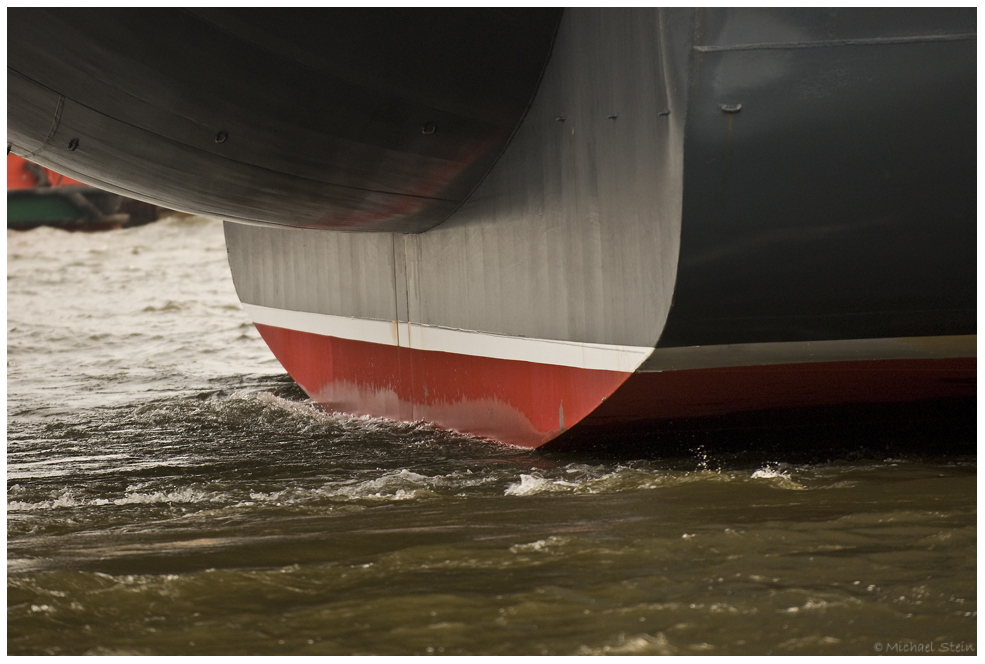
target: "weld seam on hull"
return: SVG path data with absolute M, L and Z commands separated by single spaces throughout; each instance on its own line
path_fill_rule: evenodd
M 65 101 L 65 96 L 57 93 L 58 99 L 54 113 L 51 126 L 46 136 L 39 147 L 35 150 L 27 154 L 27 156 L 33 158 L 37 155 L 45 150 L 54 136 L 58 129 L 60 124 Z
M 960 41 L 977 40 L 977 34 L 950 34 L 946 35 L 927 35 L 896 37 L 884 37 L 829 40 L 793 42 L 777 42 L 723 45 L 697 45 L 693 47 L 695 51 L 704 52 L 738 51 L 761 50 L 777 50 L 850 46 L 887 45 Z
M 367 319 L 279 309 L 244 303 L 244 307 L 255 323 L 330 337 L 431 351 L 595 370 L 633 372 L 653 352 L 653 348 L 518 337 L 475 331 L 452 329 L 415 323 Z

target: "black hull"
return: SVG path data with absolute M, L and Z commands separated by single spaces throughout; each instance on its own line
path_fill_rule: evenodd
M 10 10 L 7 138 L 14 151 L 72 176 L 179 209 L 224 217 L 235 287 L 283 364 L 326 408 L 415 419 L 535 447 L 570 430 L 663 351 L 705 346 L 714 354 L 756 344 L 768 348 L 763 363 L 811 364 L 811 343 L 857 343 L 850 361 L 900 361 L 900 375 L 933 375 L 904 393 L 913 399 L 974 395 L 976 318 L 976 10 L 673 10 L 511 12 L 305 12 Z M 643 420 L 664 421 L 681 406 L 660 394 L 638 402 Z M 842 394 L 845 400 L 879 401 L 879 382 L 865 395 Z M 322 34 L 346 35 L 339 47 L 323 48 Z M 723 415 L 744 401 L 738 394 L 718 404 Z M 965 392 L 948 392 L 953 369 Z M 339 368 L 356 356 L 368 370 Z M 699 398 L 684 413 L 703 412 Z M 808 389 L 799 406 L 815 405 Z M 920 352 L 894 356 L 900 345 Z M 461 375 L 489 371 L 488 380 Z M 876 373 L 889 386 L 894 372 Z

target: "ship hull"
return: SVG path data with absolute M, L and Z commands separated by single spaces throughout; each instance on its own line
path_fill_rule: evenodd
M 977 385 L 976 335 L 937 337 L 695 347 L 667 352 L 660 349 L 562 346 L 556 341 L 506 338 L 377 321 L 318 321 L 309 315 L 247 306 L 249 312 L 256 322 L 256 327 L 276 357 L 314 401 L 328 411 L 407 421 L 425 421 L 444 428 L 532 449 L 550 443 L 557 450 L 616 445 L 658 448 L 663 437 L 712 431 L 729 436 L 769 428 L 822 429 L 847 420 L 862 425 L 875 417 L 887 431 L 909 418 L 932 419 L 944 402 L 949 420 L 974 418 Z M 617 370 L 647 357 L 635 372 Z M 586 352 L 594 355 L 591 369 L 584 368 Z M 887 415 L 883 405 L 903 408 Z
M 629 373 L 487 357 L 352 340 L 257 324 L 257 328 L 279 361 L 313 400 L 328 411 L 408 421 L 425 421 L 444 428 L 534 449 L 564 433 L 565 429 L 590 414 L 629 377 Z
M 580 424 L 577 439 L 583 443 L 609 439 L 614 435 L 637 438 L 662 432 L 762 430 L 774 426 L 809 428 L 855 421 L 862 424 L 868 412 L 881 414 L 886 406 L 901 406 L 897 419 L 924 417 L 923 406 L 952 402 L 951 414 L 974 418 L 978 362 L 973 356 L 976 337 L 969 337 L 839 342 L 841 348 L 854 348 L 855 359 L 827 359 L 803 357 L 804 361 L 755 364 L 736 363 L 725 366 L 702 366 L 636 372 Z M 875 342 L 889 342 L 893 345 L 924 346 L 915 353 L 900 353 L 888 359 L 881 353 L 871 353 Z M 575 435 L 565 441 L 574 445 Z M 884 359 L 857 359 L 867 356 Z
M 238 295 L 279 360 L 314 400 L 331 410 L 434 424 L 520 446 L 562 445 L 580 430 L 660 429 L 662 423 L 850 404 L 915 403 L 938 399 L 966 400 L 975 393 L 976 277 L 976 19 L 975 10 L 577 9 L 561 12 L 237 12 L 222 10 L 92 13 L 79 10 L 12 10 L 7 136 L 15 151 L 75 177 L 180 209 L 223 217 L 231 272 Z M 169 53 L 172 33 L 187 37 L 190 55 Z

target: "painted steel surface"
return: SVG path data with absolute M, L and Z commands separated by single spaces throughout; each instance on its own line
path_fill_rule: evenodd
M 937 359 L 898 359 L 734 366 L 635 373 L 588 417 L 547 444 L 547 449 L 568 450 L 633 446 L 641 450 L 674 445 L 697 451 L 705 440 L 728 444 L 751 440 L 760 445 L 816 440 L 825 445 L 868 436 L 913 436 L 933 444 L 949 431 L 973 432 L 977 409 L 977 360 L 974 356 Z
M 492 334 L 475 331 L 453 329 L 416 323 L 346 317 L 272 308 L 246 304 L 245 309 L 255 323 L 300 332 L 343 339 L 424 351 L 434 351 L 494 359 L 528 362 L 593 370 L 631 372 L 654 351 L 651 347 L 622 346 Z
M 678 108 L 670 47 L 660 36 L 672 26 L 655 10 L 649 13 L 597 11 L 566 14 L 541 89 L 509 148 L 472 197 L 448 222 L 426 233 L 383 235 L 300 230 L 227 222 L 226 229 L 231 269 L 243 302 L 277 308 L 370 319 L 408 321 L 428 325 L 526 337 L 631 346 L 655 345 L 673 293 L 679 230 L 681 179 L 681 118 L 660 114 L 669 107 Z M 636 84 L 612 82 L 611 71 L 634 70 Z
M 864 360 L 932 360 L 962 358 L 975 358 L 977 349 L 977 334 L 933 337 L 913 337 L 795 342 L 779 342 L 659 348 L 653 351 L 637 372 L 654 372 L 709 368 L 849 362 Z
M 591 417 L 595 422 L 653 419 L 676 420 L 741 412 L 838 404 L 918 401 L 946 397 L 974 397 L 976 390 L 976 358 L 959 357 L 942 359 L 895 359 L 736 366 L 637 373 Z
M 19 9 L 8 11 L 8 142 L 16 153 L 97 186 L 175 209 L 231 219 L 256 220 L 287 225 L 374 230 L 421 231 L 445 220 L 466 198 L 499 156 L 531 101 L 549 53 L 561 10 L 459 9 L 455 10 L 167 9 Z M 66 149 L 74 138 L 78 148 Z
M 976 12 L 972 9 L 851 10 L 729 9 L 699 11 L 695 18 L 687 121 L 681 250 L 673 307 L 659 343 L 664 347 L 718 344 L 972 334 L 976 333 L 976 42 Z
M 390 418 L 395 420 L 432 422 L 444 428 L 505 442 L 516 446 L 534 448 L 544 444 L 587 416 L 631 374 L 627 372 L 605 371 L 433 351 L 349 340 L 257 324 L 257 328 L 280 362 L 314 401 L 329 411 Z
M 591 413 L 618 385 L 642 418 L 681 417 L 895 395 L 902 400 L 964 395 L 975 386 L 975 343 L 964 343 L 956 356 L 913 355 L 913 346 L 975 338 L 975 10 L 579 10 L 498 16 L 486 34 L 469 13 L 411 12 L 406 26 L 385 12 L 316 13 L 294 43 L 289 38 L 295 15 L 212 11 L 154 14 L 195 36 L 214 29 L 217 43 L 257 70 L 256 81 L 216 80 L 233 72 L 233 55 L 220 52 L 214 70 L 159 72 L 139 82 L 155 59 L 115 30 L 149 20 L 138 11 L 98 25 L 91 13 L 27 12 L 58 35 L 84 36 L 68 49 L 102 79 L 90 92 L 58 51 L 15 55 L 8 83 L 8 134 L 15 149 L 158 196 L 173 196 L 224 219 L 230 265 L 237 291 L 285 367 L 325 407 L 403 419 L 416 418 L 522 445 L 538 445 Z M 456 344 L 465 339 L 504 338 L 597 349 L 636 348 L 631 361 L 609 367 L 523 355 L 490 355 Z M 354 36 L 323 50 L 313 47 L 319 23 L 349 25 L 354 34 L 383 26 L 371 43 L 394 42 L 364 60 L 346 50 Z M 428 19 L 438 37 L 410 61 L 435 63 L 430 75 L 403 63 Z M 165 88 L 177 90 L 186 122 L 160 113 Z M 493 64 L 515 37 L 525 45 L 500 73 Z M 148 88 L 129 101 L 119 94 L 119 80 Z M 72 152 L 57 147 L 82 130 L 90 132 Z M 107 52 L 126 52 L 128 67 L 106 60 Z M 213 84 L 219 96 L 184 96 Z M 427 331 L 443 331 L 428 345 L 414 344 Z M 473 46 L 460 38 L 471 30 L 484 33 Z M 473 60 L 441 64 L 459 51 Z M 109 44 L 90 53 L 95 35 Z M 222 123 L 221 110 L 241 124 Z
M 569 428 L 590 412 L 647 357 L 657 339 L 673 290 L 681 183 L 681 128 L 671 109 L 685 106 L 677 97 L 671 40 L 660 38 L 674 24 L 655 10 L 648 13 L 595 11 L 566 14 L 539 92 L 507 151 L 466 204 L 446 224 L 419 235 L 357 234 L 226 222 L 227 247 L 238 294 L 251 311 L 257 307 L 353 320 L 314 337 L 304 323 L 274 317 L 261 326 L 276 355 L 316 400 L 330 408 L 393 417 L 424 417 L 443 426 L 521 445 L 540 445 L 561 431 L 560 412 Z M 392 321 L 395 339 L 404 328 L 430 332 L 434 343 L 413 349 L 413 336 L 393 348 L 377 339 L 372 322 Z M 521 338 L 534 353 L 489 357 L 488 349 L 508 338 Z M 363 359 L 364 375 L 337 373 L 342 348 Z M 585 354 L 634 349 L 615 364 L 593 363 Z M 579 356 L 576 362 L 552 364 L 552 351 L 567 344 Z M 395 352 L 403 369 L 377 372 Z M 472 337 L 485 347 L 456 346 L 453 339 Z M 611 71 L 635 71 L 631 79 L 613 80 Z M 425 405 L 422 376 L 426 376 L 432 400 Z M 285 351 L 300 339 L 307 345 L 304 352 Z M 464 391 L 452 387 L 463 380 L 471 387 Z

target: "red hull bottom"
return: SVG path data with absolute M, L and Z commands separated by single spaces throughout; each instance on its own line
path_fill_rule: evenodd
M 664 454 L 682 453 L 696 449 L 734 451 L 747 448 L 784 450 L 794 458 L 819 451 L 843 448 L 851 452 L 858 446 L 925 452 L 975 453 L 977 358 L 850 361 L 636 373 L 574 430 L 554 440 L 547 449 L 650 454 L 656 442 Z
M 680 419 L 704 417 L 739 412 L 859 403 L 889 403 L 976 396 L 977 358 L 948 358 L 846 361 L 768 365 L 635 373 L 590 418 L 595 423 L 614 423 L 656 417 L 660 419 Z
M 593 411 L 632 374 L 624 372 L 595 370 L 431 351 L 342 339 L 259 324 L 255 325 L 278 360 L 311 398 L 327 410 L 407 421 L 427 421 L 447 429 L 493 439 L 520 447 L 535 448 L 549 441 Z
M 976 396 L 977 358 L 846 361 L 631 373 L 585 369 L 423 350 L 349 340 L 258 324 L 258 330 L 283 366 L 314 401 L 327 410 L 407 421 L 428 421 L 440 427 L 528 448 L 540 447 L 580 422 L 579 431 L 616 431 L 644 423 L 699 420 L 726 415 L 850 404 L 883 404 Z

